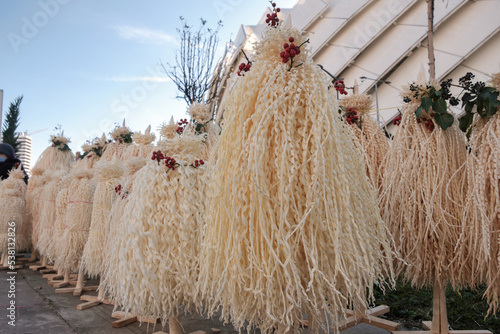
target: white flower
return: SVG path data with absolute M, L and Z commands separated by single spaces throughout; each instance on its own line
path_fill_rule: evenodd
M 192 119 L 201 124 L 205 123 L 211 119 L 212 119 L 212 115 L 211 115 L 209 107 L 205 104 L 201 104 L 194 102 L 190 107 L 188 111 Z

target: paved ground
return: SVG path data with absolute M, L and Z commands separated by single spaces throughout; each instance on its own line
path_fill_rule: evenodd
M 71 294 L 55 294 L 54 289 L 40 273 L 26 268 L 18 270 L 16 274 L 11 274 L 7 271 L 0 271 L 0 333 L 17 334 L 37 334 L 41 333 L 48 334 L 54 333 L 59 334 L 109 334 L 119 333 L 126 334 L 132 333 L 149 334 L 163 329 L 159 323 L 155 328 L 150 325 L 135 323 L 118 329 L 112 328 L 111 323 L 115 320 L 111 316 L 113 307 L 109 305 L 101 305 L 82 311 L 77 310 L 76 306 L 83 302 Z M 189 316 L 180 318 L 186 333 L 201 330 L 212 334 L 212 328 L 220 329 L 222 334 L 229 333 L 233 334 L 237 333 L 232 326 L 223 326 L 220 321 L 209 319 L 204 319 L 198 316 Z M 363 324 L 361 324 L 342 332 L 344 334 L 388 334 L 388 331 Z M 15 299 L 16 304 L 15 319 L 15 327 L 9 325 L 8 310 L 10 300 L 9 291 L 12 286 L 7 279 L 15 277 Z M 167 327 L 163 331 L 168 332 Z

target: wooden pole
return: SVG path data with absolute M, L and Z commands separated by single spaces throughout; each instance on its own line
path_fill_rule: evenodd
M 434 0 L 427 0 L 428 6 L 428 50 L 429 66 L 430 80 L 435 79 L 435 59 L 434 55 L 433 36 L 433 30 L 434 8 Z
M 183 334 L 184 332 L 179 320 L 177 317 L 170 317 L 169 320 L 169 334 Z
M 80 269 L 78 273 L 77 282 L 75 289 L 73 293 L 74 296 L 80 296 L 82 293 L 84 285 L 84 275 L 81 269 Z
M 433 291 L 433 317 L 431 331 L 432 333 L 436 333 L 445 334 L 449 333 L 449 329 L 447 316 L 447 312 L 445 290 L 445 282 L 435 278 L 434 286 Z

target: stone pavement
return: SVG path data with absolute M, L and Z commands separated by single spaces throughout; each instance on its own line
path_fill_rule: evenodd
M 76 333 L 83 334 L 127 334 L 132 333 L 149 334 L 162 330 L 167 332 L 169 327 L 162 329 L 159 323 L 155 328 L 151 325 L 135 323 L 121 328 L 112 328 L 111 322 L 115 320 L 111 316 L 113 305 L 101 305 L 82 311 L 77 310 L 76 306 L 82 302 L 79 298 L 69 294 L 55 294 L 54 289 L 40 273 L 26 268 L 17 270 L 17 274 L 9 274 L 9 271 L 0 271 L 0 333 L 13 334 L 72 334 Z M 181 322 L 187 334 L 199 330 L 212 334 L 212 328 L 219 329 L 221 334 L 234 334 L 238 333 L 231 325 L 224 326 L 220 321 L 212 319 L 205 319 L 197 315 L 181 317 Z M 342 332 L 344 334 L 387 334 L 387 331 L 364 324 L 360 324 Z M 9 290 L 15 285 L 15 327 L 9 325 L 10 320 L 8 316 L 10 311 L 6 308 L 10 306 Z M 11 285 L 8 279 L 15 276 L 15 284 Z M 91 285 L 97 285 L 94 280 Z M 307 329 L 303 332 L 307 334 Z

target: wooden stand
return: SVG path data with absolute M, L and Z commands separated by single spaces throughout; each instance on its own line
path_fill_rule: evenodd
M 169 330 L 168 334 L 178 334 L 184 334 L 184 331 L 182 326 L 179 321 L 178 317 L 170 317 L 169 320 Z M 189 333 L 190 334 L 208 334 L 204 331 L 199 330 Z M 153 333 L 156 334 L 166 334 L 168 333 L 162 332 L 164 331 L 160 331 L 158 332 Z
M 121 311 L 117 311 L 112 313 L 112 317 L 120 320 L 117 320 L 112 323 L 112 327 L 115 328 L 120 328 L 130 324 L 138 321 L 142 323 L 145 322 L 145 323 L 156 324 L 158 323 L 160 319 L 156 317 L 147 317 L 135 316 L 131 314 L 125 314 L 127 313 Z
M 493 334 L 487 330 L 450 330 L 448 325 L 446 301 L 445 290 L 446 283 L 437 280 L 434 282 L 433 295 L 433 318 L 432 322 L 423 322 L 423 327 L 428 331 L 394 331 L 393 334 L 430 334 L 428 333 L 437 334 Z
M 15 264 L 12 269 L 7 262 L 9 262 L 8 260 L 9 258 L 6 252 L 2 252 L 1 258 L 0 261 L 0 270 L 4 270 L 21 269 L 24 267 L 24 263 L 19 264 Z M 16 260 L 15 263 L 18 263 L 18 261 L 23 262 L 17 259 L 18 256 L 16 256 Z
M 37 261 L 37 254 L 35 250 L 33 250 L 31 254 L 31 256 L 28 261 L 28 262 L 32 263 Z
M 47 267 L 47 260 L 45 256 L 43 256 L 41 261 L 42 261 L 40 265 L 36 265 L 29 266 L 29 268 L 35 271 L 39 270 L 44 269 Z
M 102 279 L 101 277 L 98 292 L 98 296 L 92 296 L 84 295 L 79 298 L 82 300 L 87 302 L 77 305 L 77 309 L 79 310 L 83 310 L 102 304 L 106 304 L 113 305 L 114 303 L 109 299 L 104 297 L 104 288 L 102 283 Z
M 377 317 L 387 313 L 391 310 L 388 306 L 382 305 L 367 310 L 366 308 L 362 307 L 357 308 L 355 311 L 347 310 L 348 317 L 340 322 L 339 327 L 340 331 L 350 328 L 358 324 L 363 323 L 373 326 L 391 331 L 399 330 L 401 326 L 399 323 L 394 322 L 384 319 Z
M 96 291 L 98 288 L 98 286 L 85 286 L 84 275 L 80 271 L 78 275 L 74 274 L 71 274 L 69 284 L 72 287 L 63 288 L 59 288 L 55 290 L 55 293 L 59 294 L 64 293 L 73 293 L 74 296 L 81 296 L 82 292 L 87 292 Z M 56 287 L 56 285 L 53 286 Z M 75 280 L 76 277 L 76 282 Z

